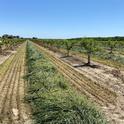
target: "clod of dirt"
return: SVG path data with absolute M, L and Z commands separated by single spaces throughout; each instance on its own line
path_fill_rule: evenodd
M 25 124 L 34 124 L 34 121 L 32 120 L 27 120 L 27 121 L 23 123 Z
M 18 113 L 18 109 L 13 108 L 12 111 L 14 116 L 18 116 L 19 112 Z
M 120 70 L 116 69 L 111 69 L 113 70 L 105 71 L 105 73 L 108 73 L 109 75 L 109 73 L 113 75 L 115 77 L 122 80 L 124 83 L 124 76 L 121 72 Z
M 112 75 L 118 78 L 119 78 L 121 74 L 120 70 L 113 69 L 111 72 Z

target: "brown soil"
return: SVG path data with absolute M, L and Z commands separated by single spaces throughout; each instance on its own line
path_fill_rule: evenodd
M 17 47 L 13 50 L 4 50 L 3 54 L 0 54 L 0 65 L 6 61 L 11 55 L 15 54 L 18 47 L 21 47 L 19 46 Z
M 31 124 L 30 119 L 30 111 L 31 110 L 27 109 L 27 105 L 24 102 L 25 91 L 26 87 L 26 83 L 23 78 L 25 71 L 25 57 L 26 47 L 26 43 L 19 48 L 17 52 L 14 56 L 12 61 L 3 77 L 2 78 L 0 82 L 0 117 L 0 123 L 3 124 Z
M 5 56 L 6 55 L 0 55 L 0 64 L 4 63 L 12 54 L 11 51 L 9 54 Z

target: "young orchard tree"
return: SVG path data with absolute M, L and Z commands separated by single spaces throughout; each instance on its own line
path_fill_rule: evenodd
M 13 40 L 13 49 L 15 49 L 18 45 L 18 44 L 22 42 L 22 40 L 16 38 L 16 39 Z
M 60 50 L 62 44 L 62 40 L 61 40 L 57 39 L 59 40 L 54 40 L 53 44 L 54 48 L 55 53 L 56 52 Z
M 48 40 L 41 39 L 43 40 L 33 40 L 33 41 L 46 48 L 48 48 L 48 42 L 47 44 Z
M 47 43 L 49 49 L 55 52 L 55 48 L 54 43 L 55 45 L 55 40 L 48 40 Z
M 14 39 L 9 39 L 10 49 L 11 50 L 13 50 L 14 44 Z
M 113 41 L 109 39 L 107 42 L 107 47 L 109 47 L 109 54 L 113 54 L 113 50 L 117 47 L 117 41 Z
M 86 54 L 87 54 L 87 58 L 88 60 L 86 64 L 86 65 L 90 66 L 91 64 L 91 55 L 97 51 L 99 50 L 98 42 L 94 41 L 96 40 L 90 39 L 85 39 L 80 42 L 80 47 L 84 49 Z
M 1 39 L 0 41 L 0 54 L 2 54 L 2 47 L 3 43 Z
M 9 49 L 10 43 L 9 45 L 9 40 L 4 38 L 3 40 L 5 47 L 5 49 Z
M 118 51 L 124 52 L 124 41 L 118 41 L 117 46 Z
M 53 49 L 54 40 L 45 40 L 45 42 L 44 42 L 46 47 L 50 49 L 50 50 L 54 50 Z
M 63 43 L 64 46 L 67 52 L 66 54 L 68 58 L 69 55 L 70 57 L 70 51 L 74 46 L 76 42 L 75 40 L 64 40 Z
M 63 41 L 59 39 L 60 40 L 55 40 L 54 42 L 54 46 L 58 49 L 60 49 Z

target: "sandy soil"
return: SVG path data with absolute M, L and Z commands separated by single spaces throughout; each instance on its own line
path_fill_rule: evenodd
M 16 53 L 16 50 L 12 51 L 13 50 L 7 50 L 4 55 L 1 55 L 0 53 L 0 65 L 6 61 L 12 54 Z
M 19 49 L 15 55 L 10 65 L 9 66 L 7 71 L 2 78 L 2 79 L 0 82 L 0 117 L 0 124 L 31 124 L 30 115 L 30 111 L 27 106 L 24 102 L 25 91 L 26 87 L 26 83 L 23 78 L 25 71 L 25 56 L 26 44 L 23 44 Z

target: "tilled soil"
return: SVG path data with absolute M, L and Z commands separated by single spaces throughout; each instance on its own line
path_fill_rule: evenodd
M 86 66 L 84 66 L 84 64 L 86 61 L 86 59 L 85 58 L 83 62 L 78 59 L 76 59 L 73 57 L 62 57 L 62 54 L 56 53 L 55 53 L 37 45 L 36 45 L 41 51 L 42 52 L 57 66 L 58 70 L 62 73 L 71 81 L 73 86 L 75 86 L 77 90 L 79 90 L 84 94 L 92 101 L 93 101 L 99 105 L 102 109 L 106 116 L 106 117 L 110 123 L 111 124 L 124 124 L 124 84 L 122 76 L 124 76 L 124 72 L 122 70 L 119 74 L 121 75 L 118 77 L 114 76 L 112 72 L 116 69 L 99 63 L 93 62 L 94 65 L 98 65 L 95 68 Z
M 31 124 L 30 119 L 30 111 L 27 106 L 24 102 L 25 91 L 26 87 L 26 83 L 23 78 L 23 77 L 25 73 L 25 57 L 26 47 L 26 43 L 24 43 L 18 50 L 14 57 L 6 72 L 0 81 L 0 124 Z
M 15 53 L 16 53 L 16 50 L 11 51 L 13 50 L 7 50 L 6 49 L 5 54 L 1 55 L 0 53 L 0 64 L 4 63 L 9 57 Z

